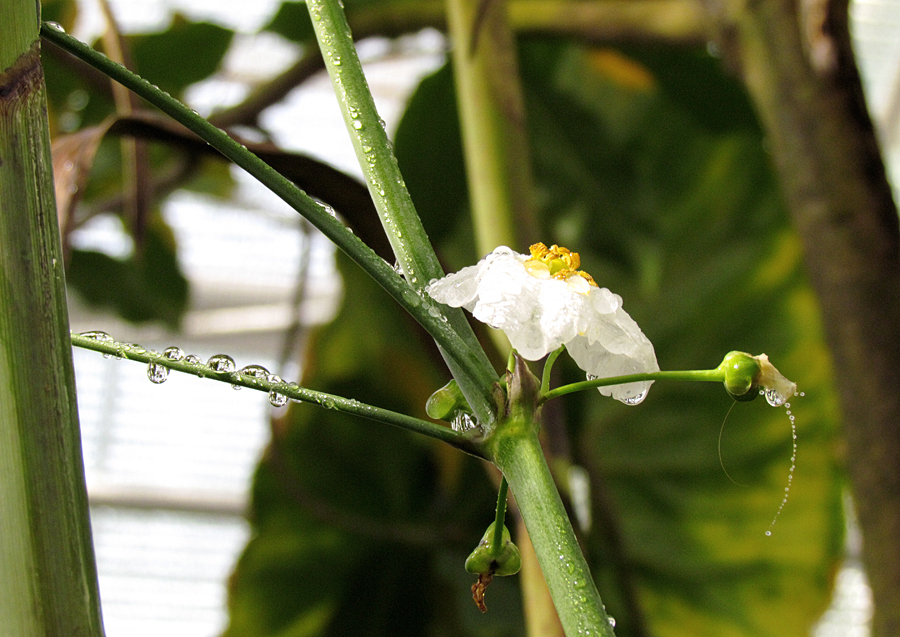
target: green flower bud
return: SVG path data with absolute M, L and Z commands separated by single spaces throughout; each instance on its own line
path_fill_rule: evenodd
M 743 352 L 733 351 L 726 355 L 722 363 L 719 367 L 725 374 L 724 384 L 727 392 L 737 401 L 750 401 L 758 396 L 758 385 L 761 372 L 759 361 L 755 357 Z
M 455 379 L 431 395 L 426 403 L 426 412 L 429 417 L 439 420 L 451 420 L 458 412 L 462 411 L 469 412 L 469 407 Z
M 491 523 L 487 529 L 478 545 L 466 560 L 465 565 L 466 571 L 473 574 L 489 574 L 503 576 L 513 575 L 520 570 L 522 561 L 519 550 L 511 540 L 510 534 L 507 528 L 503 526 L 501 545 L 499 551 L 492 545 L 494 534 L 495 523 Z

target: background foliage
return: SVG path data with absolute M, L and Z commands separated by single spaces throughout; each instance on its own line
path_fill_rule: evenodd
M 705 49 L 654 45 L 609 47 L 553 36 L 528 35 L 519 44 L 542 240 L 580 251 L 584 269 L 618 294 L 654 344 L 663 370 L 713 367 L 731 349 L 768 353 L 807 396 L 794 402 L 799 448 L 790 499 L 769 537 L 764 535 L 787 486 L 792 443 L 789 416 L 760 402 L 736 405 L 725 424 L 721 456 L 734 484 L 720 467 L 716 440 L 732 401 L 717 387 L 657 383 L 643 405 L 628 408 L 591 392 L 565 398 L 545 410 L 546 451 L 564 493 L 570 466 L 583 466 L 591 477 L 593 522 L 581 538 L 619 636 L 803 636 L 825 608 L 842 547 L 841 471 L 837 459 L 836 407 L 816 303 L 802 272 L 799 242 L 790 226 L 754 113 L 743 90 Z M 305 405 L 272 423 L 272 440 L 255 476 L 252 506 L 253 535 L 230 580 L 231 636 L 343 635 L 365 625 L 367 634 L 454 635 L 516 635 L 525 633 L 514 577 L 491 585 L 485 617 L 472 606 L 462 562 L 491 520 L 496 477 L 479 462 L 424 440 Z M 356 266 L 340 261 L 346 296 L 336 321 L 313 335 L 302 384 L 424 417 L 424 400 L 449 376 L 428 340 Z M 424 79 L 410 101 L 395 139 L 395 150 L 415 203 L 448 271 L 476 261 L 450 70 L 446 67 Z M 151 229 L 131 262 L 70 249 L 68 279 L 85 300 L 112 308 L 132 321 L 161 320 L 176 326 L 188 291 L 163 219 L 153 211 Z M 136 70 L 175 95 L 215 71 L 229 47 L 231 31 L 177 16 L 165 32 L 128 37 Z M 87 73 L 73 73 L 65 57 L 45 49 L 52 121 L 58 138 L 99 125 L 115 113 L 108 87 Z M 166 184 L 155 192 L 154 207 L 175 186 L 228 193 L 227 171 L 181 146 L 154 143 L 149 167 Z M 87 180 L 76 218 L 120 205 L 119 145 L 106 138 L 82 169 Z M 308 46 L 312 35 L 302 4 L 285 2 L 267 29 Z M 385 245 L 372 226 L 372 209 L 332 201 L 322 193 L 372 246 Z M 387 3 L 347 2 L 351 22 L 361 11 L 386 33 L 394 33 Z M 44 3 L 44 19 L 71 20 L 72 2 Z M 563 365 L 558 382 L 579 380 L 577 369 Z M 289 167 L 292 156 L 275 153 Z

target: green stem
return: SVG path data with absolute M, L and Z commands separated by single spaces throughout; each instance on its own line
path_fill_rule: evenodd
M 307 219 L 376 281 L 429 332 L 438 344 L 471 407 L 482 423 L 490 423 L 494 417 L 494 408 L 489 391 L 495 379 L 495 374 L 460 309 L 453 312 L 415 290 L 386 263 L 325 208 L 317 203 L 292 183 L 224 132 L 169 95 L 83 43 L 44 22 L 41 28 L 42 36 L 125 86 L 195 133 L 224 156 L 240 166 Z M 421 276 L 442 275 L 439 270 L 423 270 Z M 429 281 L 422 279 L 421 286 Z
M 564 345 L 548 355 L 545 362 L 541 380 L 540 395 L 543 396 L 547 395 L 550 390 L 549 385 L 551 377 L 552 368 L 556 360 L 565 349 Z
M 75 391 L 74 367 L 68 341 L 68 320 L 62 255 L 54 191 L 44 78 L 40 60 L 36 6 L 34 0 L 3 0 L 0 4 L 0 222 L 0 634 L 21 637 L 103 636 L 97 577 L 90 526 Z
M 544 391 L 542 382 L 542 403 L 564 395 L 576 392 L 599 387 L 646 381 L 665 380 L 705 382 L 725 382 L 725 371 L 719 368 L 711 370 L 664 371 L 626 375 L 622 376 L 595 379 L 564 385 L 549 391 Z
M 175 360 L 161 354 L 131 345 L 118 342 L 101 333 L 92 332 L 84 334 L 71 334 L 72 345 L 115 357 L 154 365 L 179 372 L 268 393 L 275 392 L 288 398 L 372 420 L 438 439 L 472 455 L 483 457 L 474 437 L 434 423 L 344 397 L 300 387 L 295 383 L 243 374 L 239 370 L 218 372 L 203 363 L 193 363 L 184 359 Z
M 538 440 L 534 423 L 511 421 L 502 422 L 488 444 L 491 448 L 491 458 L 503 473 L 512 489 L 552 597 L 561 623 L 567 635 L 600 635 L 604 637 L 614 637 L 613 630 L 545 460 Z
M 495 516 L 494 531 L 491 543 L 490 553 L 494 556 L 499 556 L 503 549 L 503 531 L 505 524 L 505 518 L 507 506 L 508 486 L 508 482 L 505 476 L 502 476 L 499 488 Z

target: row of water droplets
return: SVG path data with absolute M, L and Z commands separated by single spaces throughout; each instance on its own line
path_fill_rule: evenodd
M 204 370 L 220 373 L 232 373 L 236 380 L 249 381 L 251 385 L 259 385 L 261 380 L 277 384 L 285 383 L 278 375 L 271 373 L 262 365 L 249 365 L 238 370 L 233 358 L 225 354 L 212 355 L 205 364 L 201 358 L 193 354 L 187 354 L 179 347 L 173 346 L 165 349 L 162 354 L 164 358 L 173 362 L 182 362 L 198 369 L 197 377 L 205 378 Z M 78 334 L 83 338 L 115 346 L 117 351 L 116 358 L 126 358 L 128 354 L 146 354 L 158 356 L 158 352 L 146 349 L 138 344 L 119 344 L 107 333 L 100 331 L 91 331 Z M 168 378 L 169 368 L 157 361 L 150 361 L 147 366 L 147 377 L 153 384 L 163 384 Z M 283 393 L 279 392 L 275 387 L 269 391 L 268 397 L 270 404 L 275 407 L 284 407 L 290 399 Z M 336 404 L 329 404 L 327 399 L 321 403 L 325 408 L 335 408 Z M 298 388 L 297 383 L 288 383 L 288 388 Z M 110 358 L 114 355 L 103 353 L 104 358 Z M 241 388 L 237 383 L 231 386 L 237 390 Z
M 795 417 L 791 410 L 791 404 L 787 401 L 787 397 L 772 390 L 760 390 L 760 394 L 765 396 L 770 405 L 778 407 L 783 405 L 790 422 L 792 438 L 792 452 L 790 462 L 791 462 L 788 477 L 787 484 L 784 490 L 784 495 L 778 507 L 768 528 L 765 532 L 766 536 L 772 536 L 772 529 L 785 506 L 787 502 L 793 479 L 796 464 L 797 446 L 797 433 Z M 802 391 L 793 395 L 802 397 L 806 395 Z

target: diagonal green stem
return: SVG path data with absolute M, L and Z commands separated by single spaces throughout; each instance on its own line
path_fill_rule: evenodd
M 415 290 L 387 264 L 324 207 L 318 204 L 292 183 L 224 132 L 211 124 L 179 101 L 78 40 L 45 23 L 40 27 L 42 36 L 125 86 L 195 133 L 223 155 L 244 169 L 306 218 L 375 280 L 430 333 L 436 341 L 474 411 L 482 423 L 492 422 L 494 409 L 489 392 L 496 377 L 460 310 L 450 313 L 448 309 Z M 431 276 L 434 271 L 428 270 L 422 276 Z
M 282 381 L 276 377 L 269 378 L 233 371 L 217 371 L 202 362 L 193 363 L 183 358 L 176 360 L 141 347 L 118 342 L 103 333 L 91 332 L 83 334 L 71 333 L 72 345 L 107 355 L 160 367 L 170 370 L 269 393 L 275 392 L 288 398 L 361 417 L 438 439 L 472 455 L 484 457 L 479 448 L 474 433 L 470 435 L 424 420 L 343 397 L 298 386 L 296 383 Z
M 443 271 L 410 197 L 367 83 L 340 0 L 308 0 L 307 4 L 319 44 L 358 160 L 380 219 L 408 284 L 421 293 L 430 281 L 443 276 Z M 461 309 L 438 306 L 437 310 L 470 349 L 480 356 L 470 368 L 461 368 L 452 357 L 444 356 L 469 404 L 482 423 L 493 421 L 493 409 L 488 390 L 497 378 Z
M 725 382 L 725 372 L 720 369 L 708 370 L 664 371 L 626 375 L 622 376 L 595 379 L 564 385 L 549 391 L 542 391 L 542 401 L 544 402 L 568 394 L 593 388 L 646 381 L 665 380 L 705 382 Z

